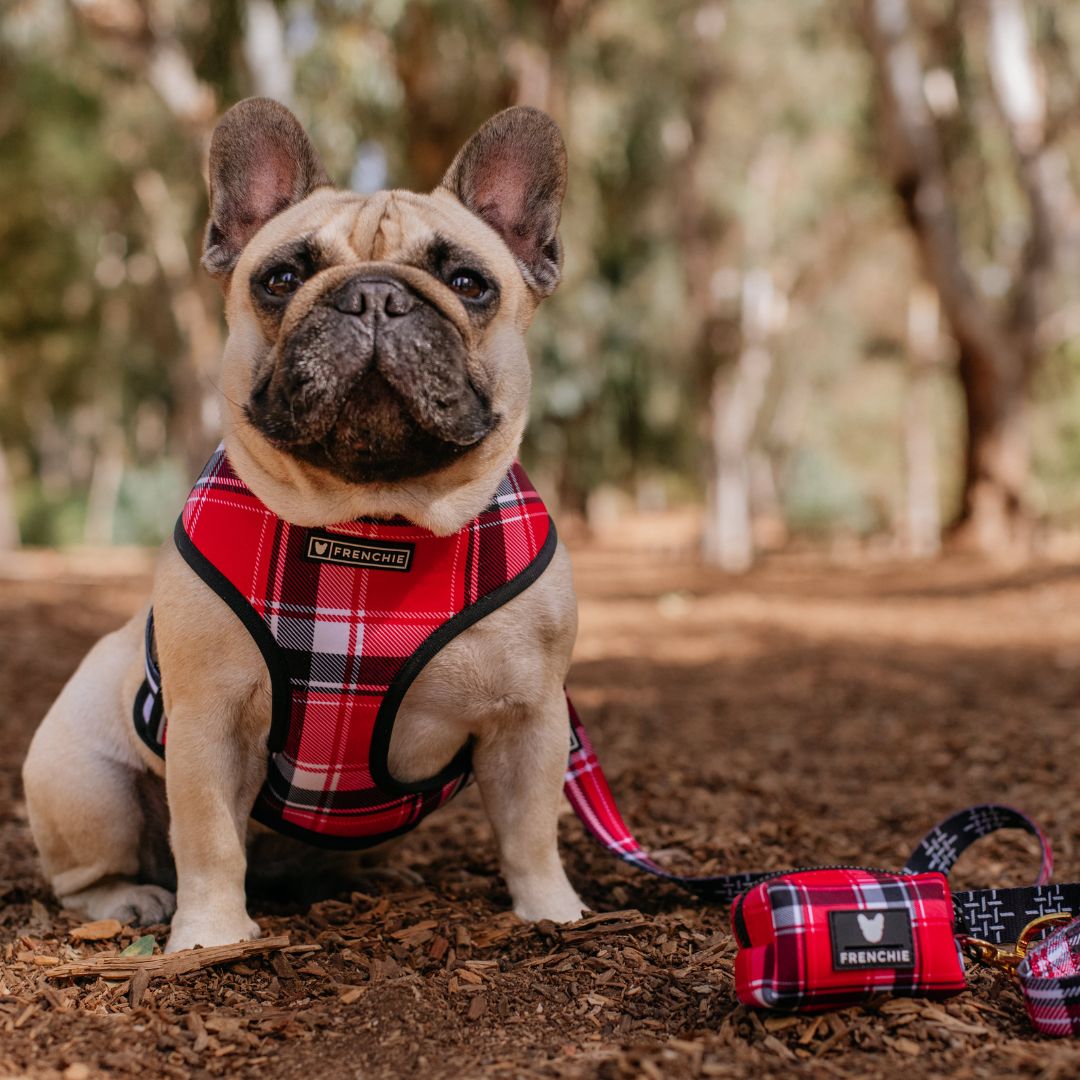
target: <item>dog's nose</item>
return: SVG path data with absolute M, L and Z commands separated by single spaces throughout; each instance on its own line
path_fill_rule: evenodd
M 344 314 L 370 318 L 380 316 L 399 317 L 407 314 L 415 307 L 415 297 L 403 284 L 384 278 L 361 278 L 353 278 L 343 284 L 328 298 L 331 306 Z

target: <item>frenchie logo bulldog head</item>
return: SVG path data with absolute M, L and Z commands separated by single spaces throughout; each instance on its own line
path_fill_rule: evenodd
M 268 99 L 248 99 L 228 110 L 213 133 L 209 162 L 210 212 L 202 264 L 224 284 L 229 332 L 223 380 L 227 425 L 259 439 L 285 459 L 273 472 L 310 468 L 352 485 L 383 486 L 456 469 L 466 481 L 471 472 L 509 466 L 524 428 L 530 381 L 522 335 L 540 301 L 552 292 L 560 279 L 561 253 L 558 228 L 566 181 L 566 154 L 555 122 L 535 108 L 511 108 L 493 117 L 459 151 L 438 188 L 426 195 L 397 190 L 360 195 L 332 187 L 317 152 L 293 114 Z
M 879 912 L 871 917 L 858 912 L 857 919 L 861 934 L 869 944 L 876 944 L 881 942 L 883 936 L 885 924 L 885 918 L 883 912 Z

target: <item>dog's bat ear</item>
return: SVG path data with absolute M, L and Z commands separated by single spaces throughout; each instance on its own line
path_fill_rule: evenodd
M 558 229 L 567 179 L 567 160 L 564 142 L 556 123 L 545 113 L 532 107 L 512 107 L 487 120 L 458 153 L 440 185 L 454 193 L 463 204 L 498 233 L 515 256 L 528 285 L 539 298 L 552 294 L 561 277 L 562 249 Z
M 210 219 L 206 231 L 202 261 L 204 268 L 215 277 L 228 277 L 246 244 L 266 222 L 316 189 L 330 183 L 320 158 L 295 116 L 286 107 L 268 98 L 248 98 L 231 107 L 221 118 L 212 135 L 209 157 Z

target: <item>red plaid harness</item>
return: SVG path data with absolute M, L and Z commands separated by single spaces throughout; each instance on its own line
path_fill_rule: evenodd
M 519 464 L 512 466 L 486 509 L 457 533 L 442 538 L 402 520 L 357 520 L 319 530 L 292 525 L 275 515 L 242 483 L 219 448 L 192 489 L 174 533 L 177 547 L 191 567 L 237 614 L 261 650 L 271 678 L 272 699 L 268 773 L 252 812 L 258 822 L 322 846 L 359 849 L 409 830 L 465 786 L 471 761 L 468 743 L 436 776 L 420 782 L 404 783 L 389 775 L 387 757 L 395 716 L 406 691 L 429 660 L 456 635 L 522 591 L 547 567 L 556 547 L 556 532 L 545 506 Z M 152 612 L 147 624 L 147 674 L 135 701 L 135 728 L 144 742 L 159 755 L 165 755 L 166 729 L 159 672 L 152 654 Z

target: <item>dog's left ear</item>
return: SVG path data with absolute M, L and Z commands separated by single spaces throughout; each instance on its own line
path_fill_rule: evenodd
M 206 231 L 202 264 L 211 275 L 228 278 L 248 241 L 271 218 L 317 189 L 330 183 L 321 160 L 296 117 L 284 106 L 267 98 L 248 98 L 233 106 L 221 117 L 212 135 L 209 157 L 210 219 Z
M 516 258 L 527 284 L 540 299 L 553 293 L 561 278 L 562 250 L 558 229 L 567 179 L 567 160 L 564 142 L 556 123 L 545 113 L 535 108 L 519 106 L 503 110 L 484 124 L 459 151 L 440 185 L 453 193 L 470 210 L 498 232 Z

